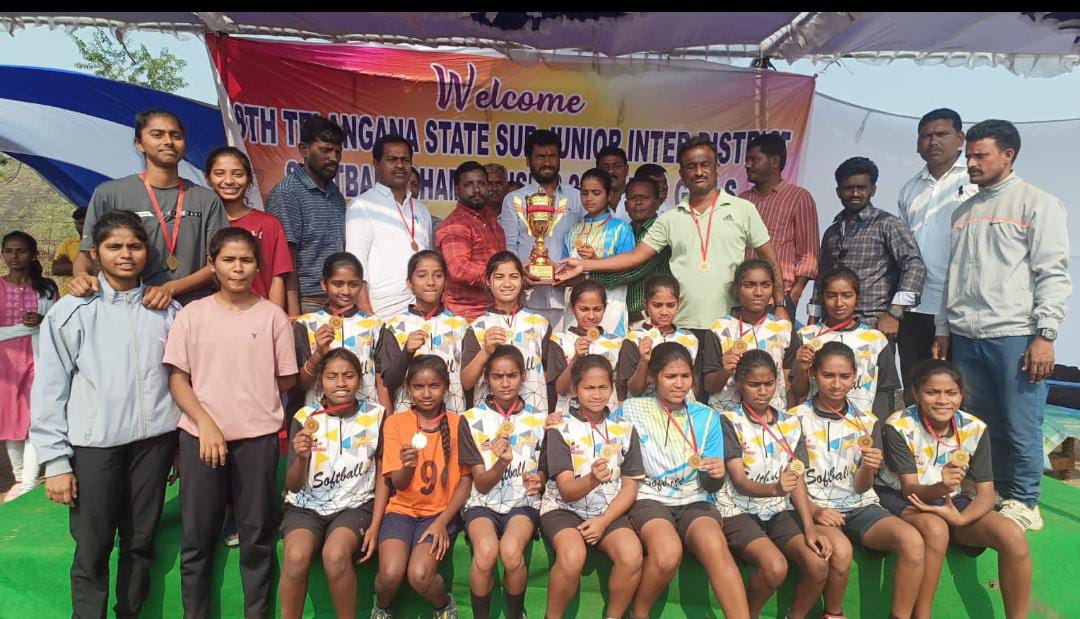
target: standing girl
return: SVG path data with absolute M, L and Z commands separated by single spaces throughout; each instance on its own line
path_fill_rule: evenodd
M 678 280 L 669 274 L 657 274 L 647 279 L 644 291 L 646 322 L 641 328 L 629 331 L 621 349 L 617 370 L 616 383 L 620 399 L 655 394 L 655 386 L 648 382 L 648 366 L 653 348 L 664 342 L 676 342 L 686 348 L 692 361 L 698 357 L 699 340 L 692 332 L 677 327 L 672 323 L 679 307 L 680 289 Z
M 556 553 L 548 584 L 547 617 L 560 618 L 577 591 L 589 546 L 598 547 L 614 562 L 609 579 L 609 594 L 604 617 L 623 617 L 642 578 L 642 548 L 626 514 L 633 504 L 644 473 L 640 442 L 633 425 L 612 415 L 608 404 L 613 385 L 613 371 L 608 361 L 600 355 L 586 355 L 574 365 L 572 378 L 576 399 L 565 411 L 562 423 L 547 431 L 544 447 L 545 467 L 548 475 L 547 488 L 541 504 L 540 528 Z
M 244 152 L 232 146 L 223 146 L 212 150 L 207 159 L 204 171 L 207 182 L 222 201 L 229 224 L 250 231 L 259 243 L 262 261 L 252 286 L 252 291 L 286 309 L 285 277 L 294 270 L 290 252 L 281 223 L 276 217 L 248 206 L 244 197 L 255 182 L 250 161 Z
M 859 321 L 854 312 L 859 294 L 859 279 L 855 272 L 845 267 L 838 267 L 828 272 L 822 279 L 822 299 L 825 315 L 825 321 L 802 327 L 798 332 L 803 344 L 796 352 L 796 362 L 792 378 L 792 391 L 796 401 L 800 401 L 808 396 L 812 398 L 820 390 L 810 370 L 816 352 L 826 343 L 835 341 L 843 343 L 854 352 L 857 371 L 848 399 L 859 412 L 865 414 L 876 414 L 874 406 L 878 377 L 878 356 L 888 343 L 887 338 L 879 331 Z
M 653 350 L 648 365 L 650 378 L 656 386 L 656 396 L 626 399 L 617 415 L 629 421 L 640 435 L 645 476 L 629 516 L 640 536 L 646 552 L 641 582 L 634 599 L 632 613 L 633 617 L 647 617 L 656 601 L 673 578 L 682 559 L 685 546 L 703 565 L 725 616 L 732 618 L 745 618 L 749 616 L 746 596 L 739 571 L 725 541 L 720 513 L 708 502 L 708 495 L 722 488 L 724 473 L 724 440 L 719 416 L 713 409 L 689 398 L 694 380 L 690 354 L 685 347 L 673 342 L 664 342 Z
M 949 362 L 929 359 L 914 368 L 911 375 L 912 389 L 916 404 L 895 413 L 886 420 L 883 432 L 886 468 L 880 478 L 887 485 L 878 489 L 883 505 L 919 530 L 923 537 L 926 565 L 913 617 L 930 617 L 943 562 L 951 537 L 968 555 L 977 556 L 989 546 L 997 551 L 999 575 L 1006 616 L 1010 618 L 1027 617 L 1031 590 L 1031 555 L 1024 532 L 993 509 L 995 495 L 989 436 L 985 422 L 960 409 L 964 394 L 960 371 Z
M 245 616 L 262 616 L 267 613 L 274 542 L 274 514 L 278 504 L 275 485 L 279 454 L 278 433 L 285 419 L 280 394 L 295 384 L 297 370 L 289 322 L 282 309 L 251 291 L 259 259 L 258 243 L 248 230 L 232 227 L 220 230 L 211 240 L 209 263 L 221 288 L 212 296 L 192 302 L 178 314 L 165 348 L 164 363 L 171 365 L 170 392 L 184 414 L 180 419 L 181 583 L 185 616 L 208 617 L 215 548 L 223 524 L 226 505 L 232 505 L 238 525 L 241 575 L 245 594 Z
M 880 424 L 876 417 L 855 407 L 849 396 L 855 381 L 857 368 L 854 352 L 845 344 L 835 340 L 823 345 L 814 357 L 811 370 L 819 389 L 813 398 L 793 408 L 791 412 L 799 416 L 806 441 L 808 461 L 804 478 L 814 509 L 814 521 L 839 550 L 848 538 L 869 549 L 897 555 L 892 586 L 891 616 L 906 618 L 911 616 L 922 579 L 924 555 L 922 541 L 917 530 L 883 508 L 873 488 L 874 480 L 882 463 Z M 848 571 L 833 562 L 826 587 L 825 600 L 842 600 L 848 577 Z M 842 615 L 838 606 L 825 607 L 827 614 Z
M 454 314 L 442 304 L 442 299 L 446 286 L 447 267 L 442 255 L 433 250 L 423 250 L 412 255 L 407 266 L 408 285 L 416 300 L 405 313 L 392 316 L 385 321 L 376 354 L 383 382 L 392 400 L 395 411 L 406 410 L 411 407 L 404 381 L 409 362 L 414 356 L 422 354 L 436 354 L 447 363 L 451 381 L 446 403 L 448 409 L 454 411 L 467 410 L 460 377 L 462 349 L 469 323 L 463 318 Z
M 406 574 L 411 588 L 435 606 L 435 619 L 452 619 L 457 617 L 456 604 L 438 570 L 438 566 L 452 545 L 459 528 L 459 513 L 471 493 L 470 463 L 463 461 L 460 445 L 461 419 L 459 413 L 446 411 L 444 400 L 450 381 L 445 361 L 434 355 L 421 355 L 411 360 L 406 379 L 413 405 L 412 409 L 392 415 L 386 419 L 383 431 L 382 473 L 396 490 L 390 499 L 379 533 L 379 566 L 375 584 L 376 606 L 372 614 L 373 619 L 391 618 L 393 600 Z
M 628 222 L 615 217 L 608 204 L 612 183 L 610 174 L 601 168 L 593 168 L 583 173 L 580 179 L 581 201 L 586 214 L 583 220 L 570 228 L 565 237 L 563 255 L 572 258 L 604 258 L 633 251 L 636 245 L 634 234 Z M 623 285 L 608 290 L 608 307 L 601 323 L 606 331 L 621 337 L 627 332 L 628 311 L 626 302 L 627 286 Z
M 2 237 L 2 255 L 9 272 L 0 279 L 0 387 L 0 441 L 4 442 L 14 475 L 15 482 L 5 497 L 10 501 L 32 489 L 37 484 L 38 462 L 32 445 L 26 446 L 30 422 L 30 394 L 35 372 L 35 354 L 39 329 L 45 315 L 60 296 L 54 280 L 44 277 L 36 240 L 26 232 L 14 231 Z
M 493 306 L 473 322 L 466 336 L 462 358 L 461 384 L 464 390 L 474 390 L 473 402 L 483 402 L 490 390 L 483 378 L 484 367 L 497 346 L 505 344 L 513 345 L 521 351 L 525 360 L 526 373 L 521 395 L 526 403 L 541 412 L 549 412 L 549 385 L 561 370 L 562 354 L 553 347 L 550 324 L 543 316 L 522 307 L 521 300 L 525 272 L 522 263 L 513 252 L 504 251 L 494 254 L 488 261 L 486 272 L 487 284 L 494 301 Z
M 575 326 L 570 327 L 567 332 L 554 334 L 553 338 L 564 356 L 566 366 L 555 381 L 555 386 L 559 399 L 556 409 L 562 411 L 568 406 L 572 390 L 572 368 L 580 358 L 590 354 L 597 354 L 605 357 L 613 368 L 617 366 L 624 338 L 607 332 L 601 323 L 608 307 L 607 291 L 597 282 L 590 280 L 584 280 L 573 286 L 570 295 L 570 306 L 575 318 Z M 621 400 L 618 393 L 613 388 L 608 405 L 611 410 L 615 410 Z
M 464 512 L 465 526 L 473 552 L 470 583 L 474 616 L 480 619 L 489 617 L 495 562 L 500 558 L 503 564 L 508 618 L 521 619 L 528 576 L 524 556 L 526 546 L 533 537 L 539 518 L 538 508 L 544 481 L 538 471 L 546 413 L 530 406 L 519 396 L 526 372 L 524 359 L 520 351 L 513 346 L 503 345 L 496 348 L 486 363 L 485 376 L 490 392 L 486 399 L 465 413 L 461 443 L 462 456 L 471 466 L 474 486 Z
M 45 467 L 47 498 L 69 508 L 69 528 L 76 545 L 71 571 L 72 616 L 101 618 L 107 614 L 109 595 L 109 560 L 118 534 L 120 538 L 116 587 L 116 616 L 138 616 L 148 592 L 155 534 L 162 509 L 168 471 L 174 460 L 179 412 L 169 393 L 169 371 L 162 363 L 166 338 L 180 305 L 174 302 L 165 311 L 144 308 L 140 275 L 148 257 L 148 238 L 138 216 L 128 211 L 112 211 L 99 218 L 91 232 L 91 255 L 100 266 L 98 293 L 89 298 L 65 297 L 48 313 L 42 326 L 38 366 L 31 397 L 33 416 L 30 436 Z
M 835 555 L 832 544 L 813 522 L 813 511 L 801 473 L 805 471 L 807 459 L 805 443 L 798 416 L 772 406 L 777 387 L 779 371 L 772 356 L 764 350 L 754 349 L 741 356 L 732 375 L 741 400 L 736 406 L 721 413 L 727 481 L 716 497 L 719 510 L 724 519 L 724 531 L 729 547 L 756 569 L 749 580 L 748 601 L 751 616 L 759 616 L 764 605 L 785 580 L 789 559 L 799 567 L 800 572 L 791 606 L 784 616 L 799 619 L 805 617 L 823 591 L 831 563 L 844 572 L 850 567 L 851 544 L 843 545 Z M 825 609 L 841 608 L 843 591 L 839 591 L 839 599 L 825 599 Z
M 380 377 L 376 353 L 383 324 L 382 320 L 360 310 L 356 299 L 365 285 L 363 269 L 358 259 L 349 252 L 337 252 L 327 257 L 323 267 L 321 286 L 327 293 L 327 305 L 317 311 L 300 316 L 296 323 L 296 359 L 301 368 L 298 383 L 300 388 L 307 391 L 306 402 L 318 401 L 319 395 L 314 370 L 331 349 L 345 348 L 354 353 L 361 362 L 363 374 L 360 391 L 361 398 L 373 405 L 377 404 L 388 410 L 392 409 L 390 396 Z
M 300 410 L 290 425 L 291 442 L 285 482 L 287 507 L 281 525 L 284 542 L 284 558 L 280 580 L 281 616 L 288 618 L 302 617 L 311 562 L 321 546 L 321 556 L 335 610 L 339 617 L 356 617 L 356 579 L 352 561 L 359 555 L 362 563 L 374 554 L 389 491 L 380 474 L 381 466 L 377 456 L 380 445 L 379 431 L 386 411 L 380 406 L 356 399 L 363 376 L 362 365 L 352 352 L 339 347 L 330 352 L 319 365 L 317 373 L 323 398 Z
M 705 365 L 711 351 L 719 350 L 723 355 L 716 365 L 721 369 L 704 374 L 704 390 L 711 394 L 709 405 L 719 411 L 734 410 L 740 402 L 740 394 L 733 378 L 735 368 L 742 356 L 749 350 L 764 350 L 772 358 L 776 367 L 777 382 L 771 406 L 780 411 L 787 410 L 789 373 L 798 345 L 792 346 L 792 325 L 790 321 L 776 318 L 770 311 L 776 281 L 770 262 L 758 259 L 743 261 L 736 269 L 732 285 L 732 295 L 740 301 L 729 315 L 714 321 L 710 327 L 711 337 L 719 346 L 704 345 L 702 364 Z

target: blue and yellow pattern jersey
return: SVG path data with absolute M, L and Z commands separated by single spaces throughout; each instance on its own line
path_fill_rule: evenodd
M 375 354 L 383 324 L 380 318 L 360 312 L 350 317 L 342 317 L 343 325 L 336 333 L 334 341 L 330 345 L 331 349 L 343 347 L 356 354 L 362 365 L 362 381 L 360 391 L 361 398 L 373 405 L 379 404 L 376 386 L 376 370 Z M 308 341 L 312 351 L 316 348 L 315 332 L 330 320 L 332 314 L 324 309 L 302 315 L 296 321 L 306 328 Z M 322 395 L 317 384 L 306 395 L 306 401 L 318 402 Z
M 980 443 L 987 431 L 986 423 L 971 414 L 958 410 L 955 415 L 956 434 L 939 441 L 927 431 L 919 417 L 917 406 L 913 405 L 891 415 L 885 422 L 886 426 L 895 430 L 903 440 L 915 463 L 917 477 L 919 485 L 932 485 L 941 482 L 941 470 L 956 451 L 962 450 L 967 452 L 969 458 L 976 453 Z M 884 466 L 878 476 L 882 483 L 897 490 L 901 489 L 898 474 Z
M 539 507 L 540 496 L 527 496 L 523 481 L 523 474 L 538 472 L 540 453 L 545 430 L 544 425 L 547 415 L 526 404 L 524 408 L 510 416 L 513 427 L 509 440 L 513 458 L 497 485 L 487 493 L 478 493 L 475 484 L 464 508 L 483 507 L 504 514 L 517 507 Z M 496 409 L 482 401 L 478 406 L 468 410 L 462 416 L 486 469 L 492 469 L 498 458 L 491 448 L 491 441 L 495 439 L 505 419 Z
M 470 327 L 480 347 L 484 346 L 486 330 L 494 326 L 509 331 L 508 342 L 518 348 L 524 356 L 526 367 L 525 381 L 520 394 L 527 404 L 539 411 L 548 411 L 547 388 L 544 367 L 544 348 L 550 337 L 550 327 L 546 318 L 527 309 L 521 309 L 516 314 L 510 315 L 488 311 L 476 319 Z M 485 379 L 481 378 L 474 390 L 474 402 L 481 402 L 487 397 L 489 390 Z
M 608 360 L 614 370 L 616 370 L 624 338 L 613 335 L 605 332 L 595 341 L 590 344 L 588 353 L 602 356 Z M 568 331 L 560 333 L 552 333 L 552 339 L 568 362 L 576 355 L 576 343 L 580 335 Z M 555 409 L 562 411 L 569 407 L 572 396 L 560 396 Z M 619 404 L 615 386 L 613 383 L 611 397 L 608 403 L 610 409 L 615 410 Z
M 856 441 L 868 432 L 874 437 L 875 447 L 881 447 L 880 433 L 873 430 L 878 421 L 871 413 L 863 413 L 850 404 L 843 419 L 832 416 L 825 417 L 814 411 L 812 399 L 789 410 L 801 420 L 808 460 L 804 477 L 811 500 L 819 506 L 843 512 L 879 502 L 876 492 L 871 488 L 861 494 L 854 489 L 855 476 L 863 457 Z
M 822 334 L 827 328 L 823 323 L 801 327 L 798 332 L 804 344 L 818 338 L 822 344 L 832 341 L 839 341 L 850 347 L 855 352 L 857 371 L 856 382 L 848 396 L 849 401 L 863 414 L 872 414 L 878 379 L 878 356 L 888 344 L 886 336 L 879 331 L 861 323 L 852 329 L 835 331 Z M 818 392 L 815 379 L 811 375 L 810 399 Z
M 722 353 L 727 353 L 739 341 L 744 342 L 748 350 L 757 349 L 764 350 L 772 357 L 777 369 L 777 381 L 776 392 L 771 402 L 772 406 L 779 410 L 787 410 L 786 383 L 783 365 L 785 355 L 791 343 L 792 324 L 788 321 L 778 319 L 772 315 L 766 315 L 761 323 L 756 325 L 740 322 L 738 317 L 728 316 L 718 319 L 710 325 L 710 329 L 716 336 L 720 344 Z M 731 410 L 739 405 L 740 397 L 735 386 L 733 376 L 727 382 L 721 392 L 710 395 L 709 404 L 719 411 Z
M 775 409 L 775 418 L 768 430 L 751 419 L 740 403 L 734 409 L 726 410 L 720 414 L 730 423 L 741 452 L 741 459 L 747 479 L 757 483 L 772 485 L 778 482 L 781 474 L 789 465 L 792 460 L 791 455 L 777 439 L 784 440 L 794 453 L 803 435 L 799 417 L 791 412 Z M 778 512 L 794 509 L 789 496 L 775 497 L 750 497 L 742 494 L 736 489 L 728 475 L 723 487 L 715 496 L 719 512 L 725 517 L 730 517 L 743 513 L 753 514 L 764 520 L 768 520 Z
M 447 409 L 453 411 L 465 410 L 465 399 L 460 380 L 462 350 L 466 333 L 469 326 L 468 321 L 447 309 L 429 319 L 411 312 L 407 312 L 390 317 L 385 322 L 386 329 L 394 338 L 400 350 L 404 350 L 409 334 L 418 330 L 423 330 L 428 334 L 425 343 L 416 351 L 415 355 L 432 354 L 439 356 L 447 363 L 451 380 L 445 399 Z M 402 385 L 393 396 L 394 411 L 409 410 L 413 405 L 406 385 Z

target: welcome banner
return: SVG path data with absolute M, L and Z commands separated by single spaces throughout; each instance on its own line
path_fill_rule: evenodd
M 347 199 L 357 196 L 376 182 L 370 148 L 386 133 L 402 134 L 411 142 L 422 182 L 421 197 L 438 213 L 448 212 L 455 200 L 452 171 L 465 160 L 505 164 L 513 178 L 527 184 L 530 178 L 523 151 L 526 137 L 538 128 L 550 128 L 562 138 L 562 178 L 576 188 L 579 175 L 594 165 L 596 151 L 609 144 L 626 150 L 632 170 L 646 161 L 664 166 L 676 197 L 686 191 L 678 181 L 676 151 L 680 143 L 702 132 L 718 143 L 721 185 L 732 194 L 748 188 L 743 165 L 748 141 L 761 132 L 776 132 L 787 140 L 789 157 L 784 177 L 796 181 L 814 90 L 813 77 L 729 67 L 701 62 L 667 62 L 528 55 L 526 62 L 497 56 L 332 44 L 283 43 L 207 35 L 207 43 L 221 81 L 223 110 L 239 132 L 255 168 L 264 196 L 298 161 L 299 126 L 312 114 L 320 114 L 340 124 L 345 132 L 343 159 L 337 182 Z

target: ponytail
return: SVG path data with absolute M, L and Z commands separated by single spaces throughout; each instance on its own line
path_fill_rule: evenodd
M 38 247 L 36 239 L 32 236 L 22 231 L 13 231 L 3 237 L 2 246 L 6 246 L 11 241 L 22 241 L 34 256 L 28 270 L 31 282 L 31 286 L 38 296 L 50 299 L 55 299 L 59 297 L 59 291 L 57 285 L 52 279 L 45 277 L 43 267 L 38 257 Z

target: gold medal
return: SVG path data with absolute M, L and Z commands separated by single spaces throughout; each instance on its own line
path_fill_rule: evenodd
M 511 420 L 506 420 L 499 425 L 498 430 L 498 435 L 503 436 L 509 437 L 513 433 L 514 429 L 514 424 Z
M 414 253 L 419 251 L 420 247 L 418 243 L 414 240 L 411 243 L 411 248 Z
M 608 444 L 604 446 L 601 450 L 600 454 L 603 459 L 607 460 L 611 460 L 616 454 L 618 450 L 616 446 Z
M 873 440 L 871 436 L 864 434 L 857 439 L 857 445 L 859 448 L 866 449 L 873 447 Z
M 308 418 L 304 424 L 304 430 L 313 433 L 319 429 L 319 423 L 316 419 L 312 418 Z
M 431 334 L 433 329 L 431 324 L 428 322 L 424 322 L 421 328 L 421 329 L 428 337 Z
M 695 453 L 689 457 L 688 462 L 689 467 L 693 469 L 699 469 L 702 463 L 702 459 L 700 455 Z
M 970 461 L 970 454 L 964 450 L 957 450 L 950 455 L 950 463 L 960 467 L 966 468 Z
M 174 254 L 170 254 L 166 260 L 166 264 L 167 268 L 171 271 L 177 270 L 179 264 L 177 259 Z
M 708 272 L 711 268 L 708 261 L 702 260 L 698 266 L 698 270 L 703 273 Z
M 788 466 L 788 469 L 797 474 L 800 475 L 804 474 L 805 470 L 805 464 L 800 460 L 795 459 L 791 461 Z
M 749 347 L 745 341 L 740 339 L 733 343 L 733 350 L 738 353 L 742 353 L 747 351 Z
M 416 432 L 411 439 L 410 443 L 415 449 L 420 450 L 424 449 L 428 445 L 428 440 L 423 432 Z
M 336 330 L 340 330 L 343 325 L 343 320 L 341 317 L 334 315 L 329 320 L 329 324 L 332 328 Z
M 822 347 L 824 343 L 820 338 L 813 338 L 806 343 L 806 346 L 815 352 L 819 351 Z
M 581 249 L 586 245 L 586 241 L 583 239 L 579 237 L 574 239 L 573 243 L 576 249 L 580 250 Z
M 595 327 L 588 329 L 586 333 L 586 339 L 590 342 L 594 342 L 599 339 L 600 335 L 599 329 Z

